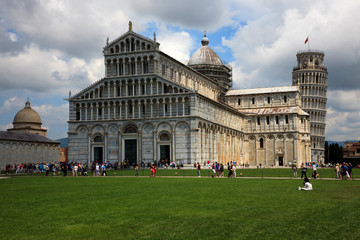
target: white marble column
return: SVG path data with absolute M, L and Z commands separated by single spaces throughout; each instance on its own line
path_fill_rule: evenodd
M 150 116 L 153 117 L 153 103 L 151 100 L 150 107 Z

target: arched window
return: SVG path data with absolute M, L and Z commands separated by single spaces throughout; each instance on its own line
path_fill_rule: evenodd
M 284 99 L 285 104 L 287 101 L 287 96 L 285 94 Z
M 161 133 L 160 138 L 159 136 L 160 141 L 170 141 L 170 135 L 167 133 Z
M 270 97 L 267 97 L 267 101 L 269 105 L 270 103 L 270 99 L 271 101 Z
M 260 148 L 264 148 L 264 143 L 263 138 L 260 138 Z
M 133 126 L 129 126 L 125 128 L 124 133 L 137 133 L 137 129 Z
M 94 138 L 94 142 L 103 142 L 103 141 L 101 136 L 97 136 Z

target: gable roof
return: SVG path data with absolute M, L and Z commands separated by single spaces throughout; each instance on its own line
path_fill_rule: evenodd
M 296 113 L 300 115 L 310 116 L 309 115 L 309 114 L 304 111 L 298 106 L 295 106 L 291 107 L 276 107 L 264 108 L 244 109 L 238 110 L 244 114 L 248 114 L 253 115 L 251 114 L 260 115 L 266 115 L 285 114 L 291 114 Z
M 117 43 L 120 40 L 124 38 L 125 38 L 130 35 L 141 39 L 145 41 L 150 42 L 154 44 L 160 45 L 161 44 L 157 42 L 152 39 L 146 37 L 137 33 L 132 31 L 133 30 L 130 30 L 116 38 L 107 44 L 105 45 L 104 49 L 111 47 Z
M 265 94 L 273 93 L 292 92 L 298 92 L 299 90 L 298 86 L 282 86 L 278 87 L 262 88 L 247 89 L 235 90 L 229 90 L 226 94 L 226 96 L 246 95 Z
M 59 142 L 55 141 L 37 134 L 27 133 L 23 133 L 4 131 L 0 131 L 0 140 L 18 141 L 29 142 L 49 143 L 52 144 L 60 144 Z

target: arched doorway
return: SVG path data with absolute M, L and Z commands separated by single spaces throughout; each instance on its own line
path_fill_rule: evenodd
M 97 163 L 102 164 L 104 160 L 104 142 L 102 136 L 98 136 L 100 135 L 93 137 L 93 144 L 92 148 L 93 152 L 92 157 L 93 162 Z
M 163 160 L 165 163 L 169 165 L 171 162 L 172 161 L 171 156 L 171 137 L 169 133 L 167 132 L 162 132 L 159 134 L 158 143 L 158 158 L 161 162 Z
M 130 126 L 125 127 L 123 132 L 122 149 L 122 159 L 128 161 L 131 166 L 135 165 L 137 163 L 138 159 L 138 132 L 136 126 L 132 125 L 128 125 Z

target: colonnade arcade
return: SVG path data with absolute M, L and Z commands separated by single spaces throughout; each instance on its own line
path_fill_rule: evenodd
M 127 119 L 131 118 L 160 117 L 183 116 L 190 115 L 190 100 L 188 96 L 183 96 L 156 97 L 153 98 L 137 99 L 109 100 L 85 102 L 76 104 L 76 120 L 80 121 L 97 120 Z
M 325 110 L 326 108 L 326 102 L 327 102 L 326 98 L 316 98 L 304 96 L 302 99 L 302 107 L 305 109 L 316 109 Z
M 289 165 L 289 161 L 302 161 L 307 158 L 305 148 L 302 149 L 300 155 L 298 153 L 298 140 L 295 135 L 291 134 L 262 134 L 258 135 L 250 135 L 248 138 L 249 146 L 249 154 L 247 163 L 253 166 L 258 166 L 260 163 L 264 166 L 282 166 Z M 304 148 L 306 141 L 303 142 Z M 298 155 L 301 157 L 301 159 L 298 159 Z
M 243 161 L 243 151 L 242 153 L 244 135 L 243 133 L 235 130 L 230 129 L 214 124 L 200 121 L 198 124 L 199 134 L 199 147 L 200 145 L 199 159 L 196 160 L 202 163 L 209 161 L 212 162 L 216 162 L 224 164 L 234 161 L 238 164 Z
M 317 84 L 315 85 L 321 84 L 325 86 L 326 86 L 327 82 L 327 72 L 314 72 L 310 70 L 309 72 L 300 72 L 296 71 L 301 69 L 298 68 L 295 68 L 293 74 L 293 83 L 296 84 Z M 324 68 L 325 70 L 327 69 L 325 68 Z
M 151 50 L 151 45 L 142 40 L 133 38 L 126 38 L 117 43 L 112 47 L 110 49 L 110 53 L 113 54 L 120 53 L 131 52 L 142 51 Z M 116 39 L 112 42 L 115 42 L 120 38 L 123 37 L 121 36 L 117 39 Z
M 120 76 L 131 75 L 138 75 L 152 73 L 156 72 L 156 65 L 157 60 L 155 59 L 153 55 L 133 56 L 121 58 L 110 58 L 112 59 L 107 58 L 105 62 L 105 71 L 106 69 L 105 76 L 108 77 Z
M 110 98 L 136 96 L 156 95 L 163 94 L 167 94 L 182 93 L 187 91 L 178 86 L 175 86 L 162 81 L 156 78 L 133 78 L 128 79 L 110 80 L 105 81 L 101 84 L 95 88 L 87 91 L 87 92 L 76 98 L 78 99 L 87 99 Z

